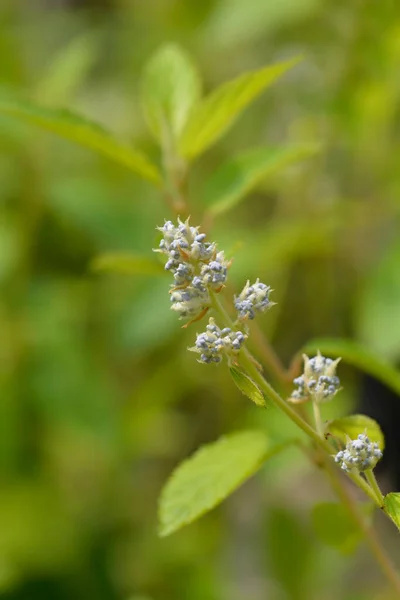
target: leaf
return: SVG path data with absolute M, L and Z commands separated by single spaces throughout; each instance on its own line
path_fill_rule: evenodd
M 143 178 L 157 184 L 161 181 L 160 175 L 157 169 L 144 154 L 120 142 L 98 124 L 71 112 L 66 110 L 40 107 L 32 102 L 0 99 L 0 114 L 7 115 L 37 126 L 54 133 L 64 138 L 77 143 L 82 146 L 93 150 L 130 169 Z
M 220 503 L 259 469 L 273 449 L 268 449 L 268 440 L 263 433 L 256 431 L 244 431 L 224 437 L 213 443 L 203 446 L 191 457 L 178 466 L 163 489 L 160 499 L 159 513 L 160 527 L 159 531 L 161 536 L 166 536 L 197 519 Z
M 357 336 L 380 356 L 389 360 L 396 361 L 400 356 L 400 337 L 398 327 L 394 325 L 400 323 L 400 243 L 397 238 L 394 243 L 388 248 L 387 252 L 368 276 L 364 288 L 357 304 L 356 323 Z
M 314 506 L 312 513 L 312 521 L 315 532 L 319 539 L 325 544 L 336 548 L 344 554 L 348 554 L 353 552 L 358 544 L 363 539 L 363 534 L 357 525 L 351 518 L 348 512 L 344 506 L 340 504 L 331 502 L 324 502 Z M 367 503 L 361 504 L 361 508 L 367 518 L 371 516 L 375 507 L 373 503 Z
M 384 509 L 386 513 L 392 520 L 396 525 L 399 530 L 400 528 L 400 493 L 393 493 L 395 492 L 387 494 L 384 498 Z
M 272 65 L 256 71 L 248 72 L 230 81 L 223 84 L 215 90 L 199 104 L 183 130 L 179 145 L 180 152 L 184 157 L 193 158 L 200 154 L 221 137 L 230 127 L 247 106 L 254 100 L 271 84 L 293 66 L 299 62 L 299 57 L 294 59 Z
M 240 391 L 257 405 L 265 407 L 266 405 L 265 399 L 260 389 L 251 378 L 241 371 L 234 367 L 230 367 L 230 373 L 233 380 Z
M 343 361 L 371 375 L 386 385 L 400 395 L 400 371 L 395 368 L 388 362 L 382 359 L 374 353 L 366 349 L 359 344 L 350 340 L 338 338 L 315 339 L 307 343 L 303 351 L 307 353 L 316 352 L 319 348 L 323 354 L 327 354 L 332 357 L 342 357 Z
M 201 82 L 198 72 L 187 54 L 176 45 L 170 44 L 161 48 L 150 60 L 144 70 L 141 93 L 144 112 L 151 131 L 161 141 L 167 126 L 175 139 L 179 136 L 193 107 L 199 100 L 201 93 Z
M 272 175 L 292 163 L 314 154 L 318 151 L 318 145 L 296 145 L 279 148 L 265 147 L 254 149 L 227 162 L 215 172 L 207 182 L 204 192 L 204 203 L 209 209 L 211 214 L 218 215 L 228 211 L 240 202 L 264 178 Z
M 99 272 L 109 271 L 117 273 L 133 275 L 161 275 L 166 273 L 162 265 L 155 260 L 146 256 L 135 255 L 133 254 L 121 252 L 117 252 L 113 253 L 106 253 L 97 257 L 91 262 L 90 267 L 92 271 Z
M 355 414 L 329 421 L 326 428 L 333 436 L 338 437 L 345 445 L 347 442 L 347 436 L 353 440 L 357 438 L 357 436 L 367 430 L 368 437 L 374 442 L 377 442 L 381 450 L 383 451 L 385 444 L 384 436 L 378 423 L 373 419 L 365 415 L 359 414 Z

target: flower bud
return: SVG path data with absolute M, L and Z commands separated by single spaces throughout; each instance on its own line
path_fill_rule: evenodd
M 340 451 L 335 455 L 334 459 L 336 463 L 340 464 L 341 469 L 349 473 L 362 472 L 374 468 L 379 460 L 382 458 L 383 454 L 377 442 L 371 442 L 366 433 L 358 435 L 357 440 L 349 440 L 345 449 Z
M 221 362 L 224 356 L 229 359 L 235 356 L 240 350 L 247 337 L 242 331 L 234 331 L 229 328 L 220 329 L 215 323 L 214 319 L 210 318 L 205 332 L 197 335 L 195 346 L 188 349 L 200 354 L 200 358 L 199 362 L 207 364 L 212 363 L 217 363 Z
M 157 228 L 163 235 L 158 248 L 154 251 L 167 255 L 165 269 L 171 272 L 174 278 L 174 283 L 171 287 L 171 308 L 179 314 L 180 318 L 189 318 L 193 319 L 200 318 L 206 312 L 210 305 L 210 291 L 218 292 L 226 282 L 229 263 L 225 258 L 222 251 L 217 253 L 215 243 L 206 241 L 206 234 L 199 232 L 199 228 L 190 226 L 188 218 L 184 223 L 178 218 L 177 227 L 170 221 L 166 221 L 162 227 Z
M 252 286 L 248 280 L 240 295 L 234 298 L 235 307 L 238 312 L 238 319 L 243 320 L 249 319 L 251 320 L 255 318 L 257 312 L 262 312 L 271 307 L 274 303 L 269 300 L 269 295 L 271 291 L 271 288 L 257 279 L 255 283 Z
M 296 378 L 293 382 L 297 387 L 293 392 L 289 400 L 294 403 L 302 403 L 311 399 L 316 402 L 323 403 L 331 400 L 340 389 L 340 381 L 336 374 L 336 367 L 341 358 L 334 360 L 324 357 L 318 352 L 317 356 L 310 359 L 307 355 L 303 355 L 304 361 L 304 371 L 302 375 Z

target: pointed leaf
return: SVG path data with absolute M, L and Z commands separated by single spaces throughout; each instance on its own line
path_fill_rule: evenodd
M 265 407 L 266 405 L 265 399 L 261 391 L 253 380 L 247 375 L 241 371 L 234 367 L 230 367 L 230 373 L 234 382 L 240 391 L 257 405 Z
M 175 470 L 161 493 L 159 510 L 160 530 L 160 536 L 166 536 L 192 522 L 216 506 L 259 469 L 270 453 L 273 454 L 274 449 L 268 449 L 268 440 L 263 433 L 256 431 L 244 431 L 224 437 L 217 441 L 202 447 L 191 457 L 184 462 Z
M 374 353 L 366 349 L 359 344 L 350 340 L 338 338 L 326 339 L 318 339 L 310 341 L 302 351 L 309 353 L 315 352 L 319 349 L 324 353 L 332 357 L 342 357 L 343 362 L 350 364 L 371 375 L 389 387 L 400 395 L 400 371 Z
M 318 146 L 309 144 L 309 145 L 296 145 L 279 148 L 266 147 L 254 149 L 227 162 L 215 172 L 207 182 L 204 192 L 204 202 L 214 216 L 227 212 L 236 205 L 265 178 L 275 174 L 290 164 L 312 155 L 318 151 Z
M 193 107 L 201 96 L 201 83 L 199 75 L 189 56 L 180 48 L 172 43 L 161 48 L 150 60 L 144 70 L 142 85 L 142 102 L 145 115 L 150 128 L 155 137 L 161 141 L 166 127 L 175 138 L 180 134 Z
M 275 64 L 259 70 L 246 73 L 228 82 L 224 83 L 202 101 L 197 107 L 183 131 L 179 146 L 181 154 L 185 157 L 192 158 L 200 154 L 221 137 L 249 104 L 259 96 L 264 90 L 289 69 L 299 62 L 299 57 L 291 60 Z
M 384 498 L 384 509 L 386 513 L 392 520 L 400 531 L 400 493 L 388 493 Z
M 312 513 L 312 521 L 315 532 L 319 539 L 328 546 L 333 546 L 343 553 L 348 554 L 353 552 L 364 536 L 357 525 L 352 519 L 344 506 L 340 504 L 331 502 L 324 502 L 314 506 Z M 361 505 L 362 510 L 365 515 L 370 518 L 376 505 L 368 502 Z
M 120 142 L 98 124 L 88 120 L 69 111 L 50 108 L 45 108 L 28 101 L 13 101 L 0 99 L 0 114 L 7 115 L 40 127 L 87 148 L 94 150 L 98 153 L 106 156 L 112 160 L 129 168 L 145 179 L 157 184 L 162 180 L 157 169 L 144 154 Z
M 145 256 L 136 255 L 122 252 L 116 252 L 114 253 L 105 253 L 95 258 L 91 263 L 90 268 L 96 272 L 112 272 L 133 275 L 162 275 L 166 273 L 163 265 L 152 258 Z
M 359 434 L 363 434 L 366 429 L 367 431 L 368 437 L 374 442 L 378 443 L 381 450 L 383 451 L 385 446 L 384 436 L 378 423 L 373 419 L 365 415 L 360 414 L 356 414 L 333 420 L 327 423 L 326 430 L 335 437 L 340 439 L 344 445 L 347 443 L 347 435 L 352 440 L 356 439 Z

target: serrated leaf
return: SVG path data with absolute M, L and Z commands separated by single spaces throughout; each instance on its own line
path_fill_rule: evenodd
M 91 270 L 97 272 L 112 272 L 131 275 L 164 275 L 166 272 L 162 265 L 155 260 L 146 256 L 135 255 L 133 254 L 121 252 L 116 252 L 114 253 L 105 253 L 95 258 L 90 265 Z
M 378 423 L 373 419 L 365 415 L 359 414 L 355 414 L 333 420 L 327 423 L 326 430 L 335 437 L 340 439 L 344 445 L 347 443 L 347 435 L 352 440 L 356 439 L 359 434 L 363 434 L 366 429 L 368 436 L 372 442 L 377 442 L 381 450 L 383 451 L 385 444 L 384 436 Z
M 241 371 L 234 367 L 230 367 L 230 373 L 233 380 L 240 391 L 257 405 L 260 406 L 265 407 L 266 405 L 265 399 L 261 391 L 254 381 L 247 375 Z
M 396 525 L 399 530 L 400 528 L 400 493 L 388 493 L 384 498 L 384 509 L 386 513 L 392 520 Z
M 162 141 L 166 126 L 175 139 L 181 132 L 193 107 L 199 99 L 201 94 L 201 83 L 199 75 L 189 56 L 177 45 L 170 44 L 161 48 L 149 61 L 144 69 L 141 92 L 143 108 L 150 129 L 157 139 Z
M 396 361 L 400 356 L 400 337 L 398 328 L 394 324 L 400 323 L 400 243 L 397 238 L 394 243 L 388 248 L 386 253 L 368 275 L 361 295 L 357 304 L 357 311 L 355 317 L 357 336 L 380 356 L 386 359 Z
M 363 539 L 363 534 L 357 525 L 352 519 L 344 506 L 340 504 L 331 502 L 323 502 L 313 507 L 312 514 L 312 521 L 315 532 L 318 537 L 324 544 L 334 547 L 343 553 L 348 554 L 354 551 L 358 544 Z M 375 507 L 374 503 L 364 503 L 361 508 L 366 517 L 370 518 Z
M 293 66 L 299 62 L 299 57 L 291 60 L 275 64 L 256 71 L 248 72 L 230 81 L 223 84 L 215 90 L 199 104 L 183 130 L 179 145 L 180 152 L 184 157 L 193 158 L 200 154 L 221 137 L 229 128 L 248 105 L 254 100 L 271 84 Z
M 239 203 L 260 181 L 269 176 L 275 174 L 288 165 L 314 154 L 318 151 L 318 145 L 305 144 L 278 148 L 264 147 L 254 149 L 229 161 L 217 170 L 209 179 L 205 187 L 203 198 L 204 204 L 208 207 L 211 214 L 218 215 L 226 212 Z
M 343 361 L 371 375 L 389 387 L 400 395 L 400 371 L 392 366 L 390 363 L 382 359 L 374 353 L 366 349 L 359 344 L 350 340 L 338 338 L 315 339 L 308 343 L 302 351 L 309 353 L 316 352 L 319 348 L 322 353 L 326 354 L 333 358 L 341 356 Z
M 114 161 L 127 167 L 143 178 L 157 184 L 162 180 L 157 169 L 142 152 L 135 150 L 129 146 L 122 143 L 115 138 L 100 125 L 70 111 L 50 108 L 45 108 L 28 101 L 15 101 L 0 99 L 0 114 L 7 115 L 37 126 L 92 150 L 109 158 Z
M 166 536 L 195 520 L 219 504 L 248 478 L 255 473 L 273 450 L 268 448 L 268 440 L 263 433 L 256 431 L 244 431 L 224 437 L 213 443 L 203 446 L 191 457 L 178 466 L 165 486 L 161 494 L 159 509 L 159 532 L 161 536 Z

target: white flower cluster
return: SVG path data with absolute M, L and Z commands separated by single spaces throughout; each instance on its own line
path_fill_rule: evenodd
M 317 356 L 310 359 L 307 355 L 303 355 L 304 361 L 304 371 L 302 375 L 296 378 L 293 382 L 297 387 L 289 399 L 292 403 L 302 403 L 311 399 L 319 403 L 327 402 L 333 398 L 340 389 L 340 381 L 336 374 L 336 368 L 340 359 L 334 360 L 324 357 L 318 352 Z
M 269 300 L 269 295 L 271 291 L 271 288 L 257 279 L 255 283 L 251 285 L 248 280 L 246 284 L 239 296 L 235 296 L 234 300 L 236 309 L 238 312 L 238 316 L 240 320 L 254 319 L 257 312 L 262 312 L 271 307 L 274 303 Z
M 231 358 L 239 352 L 247 337 L 242 331 L 234 331 L 229 328 L 220 329 L 215 323 L 214 319 L 210 318 L 205 332 L 197 335 L 195 347 L 189 349 L 200 354 L 200 358 L 199 362 L 206 363 L 220 363 L 223 357 Z
M 166 221 L 163 227 L 157 229 L 163 233 L 163 237 L 156 251 L 166 254 L 168 258 L 164 269 L 171 271 L 174 277 L 174 284 L 171 290 L 172 310 L 176 311 L 181 318 L 193 318 L 199 315 L 210 306 L 210 290 L 218 292 L 226 282 L 229 263 L 225 258 L 223 251 L 217 252 L 215 243 L 205 242 L 206 234 L 199 232 L 199 228 L 190 226 L 189 219 L 183 223 L 178 217 L 177 227 L 170 221 Z
M 379 447 L 378 443 L 370 441 L 366 434 L 360 434 L 356 440 L 349 440 L 346 446 L 346 449 L 338 452 L 335 457 L 335 462 L 340 464 L 341 469 L 348 473 L 361 472 L 374 468 L 383 455 Z

